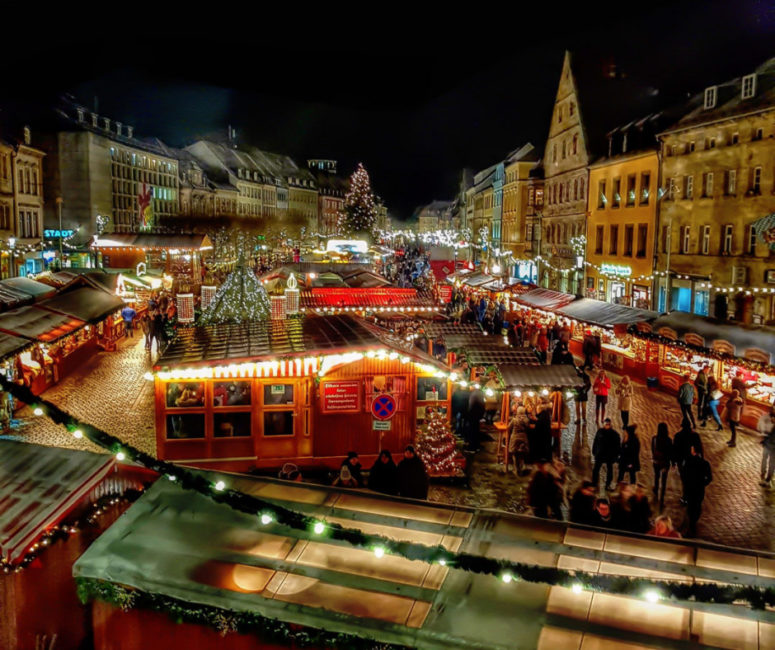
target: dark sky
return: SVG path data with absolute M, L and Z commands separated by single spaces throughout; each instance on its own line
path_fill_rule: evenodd
M 69 91 L 88 106 L 97 95 L 101 114 L 134 125 L 139 136 L 154 136 L 181 147 L 198 135 L 235 126 L 239 139 L 273 151 L 288 153 L 302 165 L 307 156 L 339 159 L 341 172 L 349 173 L 359 160 L 368 167 L 374 187 L 396 217 L 408 217 L 416 205 L 454 196 L 461 168 L 482 169 L 529 140 L 540 148 L 545 139 L 565 48 L 571 50 L 595 92 L 581 107 L 582 114 L 599 115 L 609 128 L 720 80 L 748 72 L 775 52 L 775 1 L 575 3 L 570 11 L 549 3 L 528 10 L 513 2 L 519 13 L 498 15 L 505 5 L 446 6 L 450 13 L 442 20 L 421 18 L 415 8 L 376 9 L 361 18 L 369 27 L 346 28 L 346 8 L 327 4 L 300 28 L 291 17 L 255 13 L 218 19 L 192 8 L 194 21 L 183 19 L 181 9 L 170 17 L 131 10 L 126 22 L 112 17 L 101 25 L 70 15 L 39 33 L 39 61 L 30 61 L 28 49 L 12 50 L 7 88 L 18 89 L 12 97 L 0 90 L 0 104 L 6 116 L 19 117 L 19 100 L 38 109 L 53 102 L 58 94 Z M 625 79 L 605 80 L 601 70 L 612 61 Z

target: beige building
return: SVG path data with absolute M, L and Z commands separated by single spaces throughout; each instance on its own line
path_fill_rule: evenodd
M 572 238 L 584 235 L 585 227 L 588 185 L 587 180 L 587 167 L 590 156 L 580 110 L 577 85 L 571 68 L 571 54 L 566 51 L 543 159 L 545 186 L 544 206 L 542 214 L 541 253 L 543 260 L 540 265 L 539 282 L 541 286 L 571 293 L 577 292 L 579 279 L 584 275 L 577 269 L 576 254 L 571 242 Z
M 501 248 L 510 251 L 517 260 L 524 259 L 532 250 L 533 231 L 538 217 L 538 202 L 542 201 L 542 191 L 536 197 L 536 190 L 541 181 L 534 174 L 540 159 L 532 144 L 527 144 L 510 154 L 505 162 L 505 181 L 503 189 L 503 202 Z
M 756 221 L 775 212 L 775 61 L 774 57 L 749 74 L 705 89 L 686 103 L 681 118 L 661 133 L 663 199 L 661 203 L 656 270 L 669 275 L 656 281 L 657 307 L 758 323 L 775 321 L 775 253 L 757 234 Z

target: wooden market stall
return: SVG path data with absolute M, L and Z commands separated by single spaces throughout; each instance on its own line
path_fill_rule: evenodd
M 638 323 L 632 330 L 633 334 L 651 349 L 646 370 L 650 376 L 655 377 L 662 388 L 676 394 L 686 374 L 693 380 L 703 366 L 708 366 L 712 375 L 716 377 L 723 391 L 728 395 L 732 388 L 732 381 L 739 374 L 746 387 L 746 398 L 741 421 L 746 426 L 757 429 L 761 418 L 767 414 L 775 403 L 775 328 L 724 322 L 683 312 L 674 311 L 647 322 Z
M 181 330 L 155 365 L 157 451 L 159 458 L 207 467 L 225 468 L 240 471 L 255 467 L 277 467 L 288 461 L 303 466 L 338 467 L 342 457 L 352 449 L 360 454 L 364 465 L 372 463 L 383 448 L 396 452 L 414 441 L 417 424 L 423 420 L 426 405 L 438 406 L 447 415 L 450 395 L 447 367 L 405 341 L 401 341 L 348 314 L 188 328 Z M 372 401 L 384 394 L 395 399 L 395 414 L 382 422 L 372 414 Z
M 651 597 L 648 580 L 768 585 L 775 563 L 774 556 L 683 540 L 634 535 L 491 510 L 423 503 L 365 492 L 214 473 L 208 479 L 326 522 L 336 522 L 366 533 L 478 556 L 546 568 L 546 584 L 469 572 L 430 561 L 376 553 L 377 546 L 355 547 L 324 534 L 267 523 L 166 480 L 157 481 L 75 564 L 74 574 L 90 597 L 95 650 L 167 650 L 171 648 L 218 648 L 222 650 L 275 650 L 280 647 L 353 648 L 403 647 L 436 650 L 596 649 L 601 650 L 647 650 L 651 648 L 772 648 L 775 638 L 772 611 L 737 605 Z M 635 577 L 644 580 L 641 589 L 630 593 L 601 593 L 576 585 L 560 586 L 552 576 L 552 569 L 579 570 L 621 583 Z

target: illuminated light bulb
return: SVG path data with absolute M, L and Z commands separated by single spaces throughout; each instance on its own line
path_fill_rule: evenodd
M 571 391 L 567 391 L 569 392 L 566 392 L 566 399 L 572 399 L 574 396 L 572 392 Z
M 319 535 L 323 533 L 325 529 L 325 525 L 321 522 L 316 522 L 313 527 L 313 532 L 317 535 Z
M 571 588 L 573 592 L 574 593 L 578 594 L 582 592 L 583 588 L 581 584 L 579 583 L 574 583 Z
M 517 390 L 512 394 L 516 397 L 520 397 L 522 393 L 518 390 Z
M 438 560 L 439 565 L 444 566 L 446 566 L 446 560 L 442 558 Z
M 44 413 L 43 409 L 39 407 L 35 407 L 33 411 L 34 415 L 38 416 L 42 416 Z
M 146 372 L 143 376 L 145 380 L 152 381 L 154 378 L 153 374 L 150 372 Z
M 466 387 L 468 386 L 468 382 L 464 380 L 461 380 L 459 383 L 461 387 Z
M 476 383 L 473 385 L 475 389 L 480 389 L 481 387 L 482 386 L 478 383 Z
M 504 583 L 510 583 L 513 579 L 512 575 L 509 573 L 506 573 L 502 574 L 501 578 Z
M 529 391 L 528 394 L 529 397 L 532 397 L 536 394 L 532 391 Z
M 541 393 L 543 396 L 547 396 L 549 393 L 548 389 L 544 388 L 541 392 Z
M 651 589 L 646 591 L 643 595 L 644 599 L 651 603 L 657 603 L 660 597 L 659 594 L 656 590 Z
M 126 457 L 124 453 L 120 451 L 116 454 L 116 459 L 119 461 L 123 461 Z
M 167 475 L 168 480 L 172 482 L 176 481 L 176 476 L 169 474 L 171 475 Z
M 215 483 L 214 488 L 217 491 L 223 491 L 225 488 L 225 482 L 220 480 Z
M 270 524 L 273 520 L 272 516 L 266 513 L 265 513 L 261 515 L 260 520 L 261 524 L 266 525 Z
M 378 546 L 374 548 L 374 554 L 377 558 L 381 558 L 385 555 L 385 550 L 382 546 Z
M 82 438 L 83 436 L 83 432 L 79 429 L 77 429 L 73 431 L 73 436 L 78 439 Z
M 489 397 L 493 396 L 494 394 L 493 390 L 488 388 L 485 392 L 485 395 Z

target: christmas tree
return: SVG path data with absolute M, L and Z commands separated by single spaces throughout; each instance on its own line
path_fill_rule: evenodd
M 337 228 L 339 232 L 349 236 L 367 236 L 372 237 L 376 224 L 377 209 L 371 188 L 369 176 L 363 165 L 359 163 L 357 168 L 350 178 L 349 189 L 345 196 L 344 209 L 339 213 Z
M 460 473 L 464 460 L 457 448 L 457 441 L 443 415 L 436 409 L 430 407 L 426 412 L 425 424 L 417 432 L 416 447 L 417 453 L 425 463 L 429 476 L 454 476 Z
M 199 317 L 198 325 L 250 322 L 268 320 L 271 310 L 270 302 L 265 290 L 242 256 L 234 271 L 228 275 L 225 281 L 218 290 L 212 301 Z

